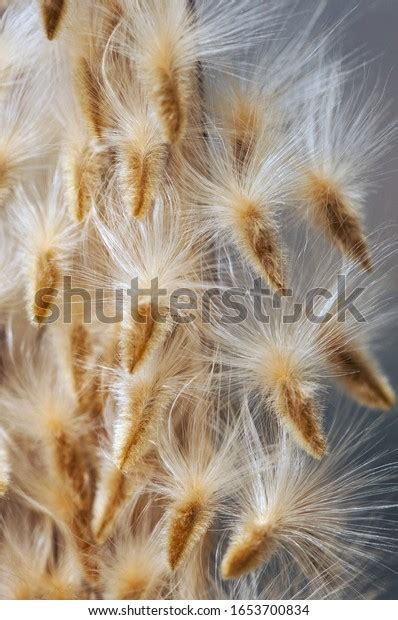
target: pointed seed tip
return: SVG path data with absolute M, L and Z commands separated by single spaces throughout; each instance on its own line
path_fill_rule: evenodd
M 44 28 L 46 36 L 49 41 L 53 41 L 56 37 L 59 31 L 66 7 L 66 0 L 40 0 L 40 5 Z

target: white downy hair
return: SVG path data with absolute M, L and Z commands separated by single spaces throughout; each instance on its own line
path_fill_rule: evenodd
M 19 6 L 15 3 L 9 4 L 0 16 L 0 39 L 1 43 L 0 66 L 0 100 L 3 100 L 4 95 L 12 86 L 15 81 L 21 78 L 23 74 L 32 69 L 34 63 L 38 62 L 42 51 L 41 34 L 37 26 L 38 19 L 34 4 L 30 2 L 25 5 Z
M 382 159 L 391 149 L 396 129 L 393 123 L 388 123 L 387 109 L 381 98 L 382 87 L 376 83 L 369 95 L 363 84 L 368 82 L 365 69 L 351 77 L 349 86 L 335 75 L 339 69 L 335 69 L 330 76 L 330 87 L 316 100 L 312 100 L 305 112 L 300 134 L 305 150 L 302 167 L 303 182 L 301 204 L 308 218 L 344 253 L 357 262 L 365 269 L 371 269 L 372 263 L 366 243 L 366 235 L 362 224 L 364 204 L 371 190 L 376 186 L 377 177 L 376 173 Z M 357 84 L 361 79 L 362 85 Z
M 68 274 L 78 239 L 78 232 L 70 217 L 66 204 L 61 170 L 58 168 L 54 171 L 52 184 L 48 187 L 48 179 L 45 174 L 40 180 L 40 184 L 27 186 L 18 188 L 13 214 L 13 224 L 16 235 L 20 235 L 23 241 L 21 249 L 21 269 L 25 284 L 27 312 L 30 319 L 40 325 L 48 316 L 48 297 L 56 298 L 57 294 L 63 287 L 63 276 Z M 45 291 L 38 301 L 37 294 L 41 291 Z
M 16 241 L 11 232 L 9 223 L 3 218 L 0 223 L 0 294 L 0 323 L 4 324 L 11 313 L 17 311 L 21 305 L 21 287 L 17 277 L 19 269 L 19 262 L 15 252 L 16 248 Z
M 44 157 L 52 149 L 51 140 L 52 142 L 51 130 L 43 123 L 46 106 L 46 92 L 38 85 L 32 84 L 30 76 L 14 82 L 5 95 L 0 107 L 0 200 L 1 208 L 5 207 L 12 196 L 17 184 L 29 178 L 34 179 L 34 173 L 40 171 L 44 164 Z
M 186 409 L 179 423 L 179 417 L 173 422 L 169 419 L 167 425 L 167 432 L 161 437 L 158 448 L 160 463 L 159 475 L 155 473 L 151 487 L 166 505 L 166 517 L 164 546 L 170 568 L 174 571 L 181 567 L 182 573 L 186 568 L 186 558 L 192 559 L 196 551 L 196 546 L 204 543 L 214 525 L 217 515 L 222 509 L 223 503 L 232 491 L 238 472 L 238 458 L 235 448 L 237 435 L 233 428 L 221 424 L 218 418 L 219 403 L 193 397 L 193 404 L 190 400 L 185 405 Z
M 224 57 L 239 49 L 253 45 L 255 41 L 267 34 L 268 27 L 273 24 L 276 17 L 275 6 L 271 6 L 265 11 L 260 2 L 230 2 L 227 7 L 221 2 L 210 3 L 206 1 L 195 2 L 194 10 L 183 0 L 159 1 L 152 1 L 144 5 L 139 2 L 135 3 L 133 11 L 126 11 L 127 20 L 131 19 L 131 27 L 134 37 L 132 46 L 126 45 L 125 53 L 133 56 L 137 66 L 138 73 L 148 93 L 149 100 L 156 111 L 163 130 L 164 139 L 167 143 L 175 144 L 184 139 L 189 115 L 189 110 L 192 105 L 191 97 L 195 92 L 195 76 L 197 63 L 210 64 L 218 61 L 222 66 Z
M 370 422 L 342 406 L 330 432 L 332 449 L 329 455 L 319 463 L 300 452 L 284 431 L 266 428 L 259 434 L 254 423 L 256 412 L 251 412 L 245 404 L 246 426 L 244 437 L 251 483 L 244 480 L 235 503 L 230 506 L 231 521 L 237 520 L 222 560 L 222 574 L 228 578 L 235 577 L 242 578 L 252 570 L 281 571 L 293 561 L 311 588 L 354 588 L 358 572 L 361 576 L 365 565 L 373 564 L 376 569 L 383 556 L 383 550 L 395 544 L 393 533 L 394 521 L 389 520 L 389 511 L 395 507 L 396 483 L 396 464 L 383 462 L 383 457 L 373 454 L 375 429 L 381 425 L 379 421 Z
M 226 375 L 226 381 L 237 395 L 243 387 L 265 403 L 290 430 L 303 448 L 319 458 L 326 451 L 326 445 L 321 426 L 321 396 L 329 379 L 333 378 L 346 389 L 349 395 L 366 406 L 378 409 L 390 409 L 395 403 L 395 393 L 371 356 L 372 345 L 380 336 L 380 316 L 384 316 L 384 323 L 389 324 L 392 308 L 382 291 L 388 287 L 389 277 L 384 265 L 391 252 L 388 248 L 377 257 L 376 266 L 380 279 L 375 280 L 352 264 L 333 258 L 320 263 L 315 254 L 321 250 L 314 245 L 312 249 L 314 256 L 310 257 L 305 247 L 295 255 L 289 279 L 295 284 L 283 297 L 275 295 L 245 267 L 236 267 L 220 254 L 220 268 L 225 288 L 225 295 L 232 292 L 234 296 L 229 298 L 220 296 L 213 302 L 211 323 L 204 326 L 204 335 L 209 329 L 213 340 L 220 349 L 221 359 L 229 371 Z M 346 301 L 351 295 L 358 299 L 354 315 Z M 234 300 L 240 303 L 239 308 L 230 305 Z M 213 355 L 211 348 L 206 355 Z
M 101 560 L 101 577 L 105 588 L 104 599 L 111 599 L 125 600 L 134 599 L 153 599 L 164 598 L 170 591 L 170 585 L 167 567 L 163 557 L 159 553 L 161 542 L 160 536 L 161 528 L 159 523 L 153 527 L 150 515 L 150 506 L 147 505 L 139 512 L 135 523 L 130 529 L 121 526 L 111 546 L 104 550 Z

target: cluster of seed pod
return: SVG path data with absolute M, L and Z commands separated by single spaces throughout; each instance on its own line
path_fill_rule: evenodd
M 387 122 L 376 86 L 371 95 L 357 86 L 362 69 L 341 60 L 335 50 L 336 30 L 323 26 L 323 4 L 316 10 L 284 0 L 20 0 L 0 8 L 0 229 L 1 251 L 0 332 L 1 343 L 0 430 L 0 596 L 5 599 L 336 598 L 373 595 L 369 588 L 394 546 L 394 502 L 397 468 L 373 452 L 383 417 L 351 410 L 345 400 L 352 399 L 367 409 L 386 410 L 394 407 L 395 395 L 372 350 L 372 342 L 389 313 L 381 282 L 394 251 L 391 244 L 367 241 L 362 212 L 373 184 L 368 178 L 390 146 L 395 127 Z M 360 319 L 350 304 L 360 290 Z M 329 379 L 342 387 L 346 395 L 336 396 Z M 327 390 L 330 395 L 329 422 L 324 417 Z M 305 303 L 313 291 L 310 317 Z

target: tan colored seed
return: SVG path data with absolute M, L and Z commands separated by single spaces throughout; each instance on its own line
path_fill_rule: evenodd
M 167 543 L 169 564 L 172 570 L 175 570 L 189 554 L 193 548 L 205 534 L 210 526 L 214 515 L 213 507 L 208 505 L 208 501 L 205 494 L 199 490 L 193 492 L 191 497 L 180 502 L 172 508 L 168 530 L 168 539 Z
M 153 73 L 153 80 L 152 97 L 158 111 L 159 119 L 162 125 L 166 141 L 171 144 L 177 144 L 184 136 L 187 123 L 188 111 L 188 100 L 190 77 L 170 66 L 157 66 Z
M 61 281 L 61 275 L 55 255 L 52 250 L 44 250 L 37 258 L 34 277 L 34 287 L 35 299 L 33 300 L 32 307 L 33 320 L 40 325 L 44 324 L 49 316 L 51 304 L 55 301 Z M 41 293 L 39 300 L 35 297 L 40 291 Z
M 366 240 L 363 233 L 360 215 L 349 203 L 335 186 L 326 179 L 312 174 L 309 178 L 308 185 L 308 197 L 312 208 L 312 212 L 315 222 L 340 249 L 344 253 L 350 256 L 360 264 L 367 271 L 371 270 L 371 261 Z
M 164 322 L 161 322 L 153 316 L 153 310 L 151 304 L 141 304 L 138 309 L 138 313 L 140 317 L 139 321 L 133 318 L 126 324 L 122 326 L 121 334 L 120 349 L 122 365 L 130 373 L 138 371 L 145 363 L 159 348 L 164 342 L 171 328 L 170 323 L 165 312 L 160 312 L 164 318 Z
M 388 381 L 380 371 L 377 364 L 365 350 L 354 340 L 344 333 L 344 327 L 333 324 L 326 324 L 321 327 L 320 341 L 331 365 L 335 368 L 337 381 L 343 384 L 350 395 L 362 404 L 371 408 L 387 410 L 393 407 L 396 401 L 396 396 Z
M 275 534 L 275 528 L 266 523 L 254 523 L 247 526 L 230 544 L 223 558 L 221 570 L 223 578 L 228 579 L 237 579 L 260 567 L 262 564 L 270 559 L 274 552 L 276 547 Z
M 130 472 L 145 455 L 151 447 L 151 442 L 156 433 L 170 399 L 168 391 L 161 386 L 143 380 L 136 385 L 129 396 L 123 422 L 119 431 L 121 438 L 115 449 L 116 466 L 122 471 L 126 473 Z
M 65 16 L 67 4 L 66 0 L 40 0 L 40 6 L 44 29 L 47 37 L 50 41 L 56 38 L 57 35 L 61 26 L 63 17 Z
M 275 226 L 270 219 L 266 217 L 255 203 L 247 199 L 242 198 L 234 204 L 235 212 L 234 232 L 237 242 L 239 248 L 260 275 L 265 277 L 270 284 L 274 289 L 283 291 L 285 288 L 283 277 L 283 261 L 279 246 L 277 232 Z
M 152 148 L 148 151 L 143 153 L 137 150 L 132 150 L 127 157 L 126 168 L 128 171 L 127 177 L 124 182 L 128 195 L 128 200 L 130 204 L 133 217 L 139 218 L 143 218 L 151 209 L 164 176 L 168 157 L 168 149 L 166 144 L 160 144 Z

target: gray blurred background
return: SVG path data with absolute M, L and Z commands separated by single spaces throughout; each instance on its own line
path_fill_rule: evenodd
M 341 40 L 344 52 L 350 52 L 359 47 L 363 52 L 362 56 L 368 59 L 374 59 L 369 68 L 370 78 L 380 76 L 382 85 L 386 85 L 385 98 L 393 100 L 393 113 L 396 119 L 398 115 L 398 0 L 326 0 L 326 15 L 333 21 L 343 18 L 342 27 L 346 30 Z M 388 176 L 379 191 L 376 202 L 368 212 L 369 220 L 369 225 L 378 225 L 382 222 L 389 222 L 395 225 L 395 234 L 397 234 L 398 220 L 398 144 L 397 139 L 394 149 L 386 163 L 386 167 L 394 172 Z M 319 4 L 319 0 L 312 0 L 314 8 Z M 398 291 L 398 279 L 396 283 Z
M 346 16 L 342 25 L 346 32 L 341 40 L 344 52 L 350 52 L 356 48 L 361 48 L 366 59 L 374 59 L 369 68 L 370 86 L 379 75 L 381 83 L 386 85 L 386 99 L 392 100 L 392 116 L 398 119 L 398 0 L 326 0 L 326 14 L 333 22 Z M 380 185 L 373 202 L 370 202 L 367 213 L 367 227 L 369 231 L 384 224 L 388 225 L 386 232 L 389 238 L 395 237 L 398 246 L 398 139 L 396 139 L 392 152 L 387 156 L 383 167 L 387 172 Z M 395 327 L 398 317 L 393 328 L 386 339 L 383 353 L 379 358 L 385 370 L 389 376 L 396 390 L 398 389 L 398 331 Z M 389 446 L 392 451 L 398 447 L 398 406 L 391 415 L 390 433 L 388 439 Z M 392 573 L 386 584 L 387 592 L 383 598 L 398 599 L 398 556 L 395 562 L 396 574 Z M 392 259 L 393 267 L 391 279 L 392 294 L 398 299 L 398 256 Z M 312 0 L 314 8 L 319 5 L 319 0 Z M 395 453 L 390 460 L 398 460 Z

